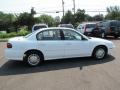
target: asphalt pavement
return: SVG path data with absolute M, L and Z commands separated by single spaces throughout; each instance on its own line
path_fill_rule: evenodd
M 91 58 L 80 58 L 66 59 L 56 60 L 46 61 L 41 65 L 37 67 L 27 67 L 24 63 L 20 62 L 12 61 L 7 61 L 5 58 L 4 54 L 4 50 L 6 46 L 6 42 L 0 42 L 0 90 L 120 90 L 120 39 L 107 38 L 110 40 L 114 42 L 116 46 L 116 47 L 113 51 L 112 55 L 108 56 L 106 59 L 102 60 L 94 60 Z

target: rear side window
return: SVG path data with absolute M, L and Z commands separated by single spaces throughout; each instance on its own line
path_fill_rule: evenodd
M 94 28 L 98 25 L 94 24 L 88 24 L 87 23 L 86 28 Z
M 61 40 L 60 31 L 61 30 L 46 30 L 44 31 L 43 31 L 37 34 L 37 40 Z

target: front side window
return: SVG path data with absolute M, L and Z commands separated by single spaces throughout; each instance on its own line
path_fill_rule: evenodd
M 43 31 L 38 34 L 37 35 L 37 40 L 61 40 L 60 31 L 58 30 L 47 30 Z
M 71 30 L 63 30 L 65 40 L 81 40 L 82 38 L 82 36 L 76 32 Z

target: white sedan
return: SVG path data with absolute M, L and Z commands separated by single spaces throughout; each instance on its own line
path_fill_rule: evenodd
M 96 38 L 91 37 L 89 38 L 73 29 L 67 28 L 53 27 L 55 28 L 47 28 L 41 29 L 28 35 L 24 37 L 20 37 L 10 38 L 12 39 L 8 40 L 7 47 L 5 51 L 6 58 L 9 60 L 14 60 L 25 61 L 28 65 L 32 66 L 36 66 L 42 62 L 42 61 L 46 60 L 59 59 L 63 58 L 82 57 L 91 56 L 95 58 L 96 59 L 102 59 L 106 57 L 106 55 L 111 54 L 112 49 L 114 48 L 114 44 L 110 41 L 102 39 Z

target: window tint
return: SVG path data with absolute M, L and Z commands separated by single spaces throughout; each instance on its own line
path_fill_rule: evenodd
M 37 36 L 37 40 L 61 40 L 60 33 L 60 31 L 58 30 L 48 30 L 40 32 Z
M 86 28 L 95 28 L 96 26 L 96 24 L 88 24 L 87 23 Z
M 72 24 L 61 24 L 60 27 L 65 27 L 70 28 L 74 28 Z
M 35 25 L 34 30 L 42 29 L 40 28 L 46 28 L 46 26 L 44 25 L 42 26 L 36 26 Z
M 67 40 L 81 40 L 82 38 L 82 36 L 76 32 L 75 31 L 67 30 L 63 30 L 64 36 L 66 41 Z
M 119 27 L 120 26 L 120 22 L 118 21 L 114 21 L 109 24 L 112 26 L 118 26 Z

